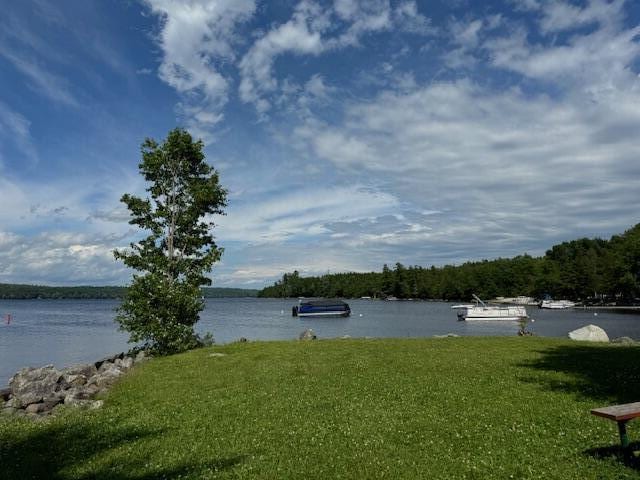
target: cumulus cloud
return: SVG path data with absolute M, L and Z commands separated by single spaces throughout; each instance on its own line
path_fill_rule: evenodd
M 418 12 L 415 2 L 411 1 L 402 2 L 394 8 L 385 0 L 336 0 L 331 8 L 323 8 L 318 4 L 310 0 L 302 0 L 296 7 L 292 17 L 286 22 L 273 28 L 256 41 L 240 62 L 241 82 L 239 88 L 240 97 L 244 102 L 253 104 L 261 116 L 273 106 L 268 97 L 280 87 L 280 83 L 274 73 L 274 62 L 278 57 L 287 53 L 297 55 L 316 55 L 349 47 L 357 47 L 365 34 L 387 31 L 393 28 L 414 33 L 427 34 L 433 33 L 427 18 Z
M 251 17 L 255 10 L 255 2 L 251 0 L 145 0 L 152 12 L 163 19 L 158 41 L 163 53 L 162 63 L 159 68 L 159 77 L 182 95 L 182 103 L 179 110 L 185 118 L 186 123 L 197 136 L 208 140 L 212 139 L 212 130 L 223 118 L 222 109 L 228 100 L 229 90 L 228 74 L 224 73 L 224 63 L 236 59 L 234 47 L 240 40 L 237 34 L 237 26 Z
M 327 22 L 318 20 L 324 15 L 318 5 L 308 1 L 303 1 L 298 4 L 292 17 L 289 21 L 271 30 L 261 38 L 257 40 L 239 64 L 242 76 L 239 90 L 242 101 L 255 103 L 258 112 L 262 113 L 270 108 L 269 102 L 261 97 L 261 92 L 271 92 L 277 89 L 277 81 L 273 76 L 273 63 L 276 56 L 288 52 L 299 54 L 319 54 L 324 48 L 320 31 Z
M 117 239 L 100 235 L 91 235 L 58 231 L 43 232 L 34 236 L 26 236 L 0 230 L 0 282 L 60 284 L 123 284 L 127 277 L 126 269 L 115 262 L 112 251 Z
M 582 7 L 573 4 L 566 1 L 555 1 L 533 7 L 542 13 L 542 18 L 540 22 L 541 31 L 545 33 L 554 32 L 558 32 L 590 25 L 594 23 L 605 24 L 609 25 L 618 23 L 621 19 L 623 8 L 626 0 L 616 0 L 612 1 L 604 0 L 591 0 Z
M 631 132 L 640 130 L 640 114 L 632 108 L 611 109 L 610 104 L 586 103 L 571 96 L 558 101 L 543 94 L 533 96 L 516 89 L 495 93 L 468 80 L 419 87 L 408 93 L 389 91 L 380 94 L 375 101 L 353 102 L 345 109 L 343 121 L 337 124 L 308 122 L 294 129 L 296 138 L 302 139 L 315 155 L 343 170 L 353 172 L 375 172 L 377 178 L 385 178 L 397 197 L 412 201 L 416 206 L 443 212 L 422 224 L 430 229 L 416 232 L 421 239 L 436 243 L 448 238 L 464 243 L 469 252 L 478 250 L 483 245 L 504 245 L 493 240 L 485 242 L 496 231 L 513 246 L 525 244 L 527 238 L 551 242 L 566 228 L 580 228 L 575 219 L 589 219 L 591 225 L 609 226 L 628 224 L 634 215 L 628 205 L 639 187 L 635 157 L 637 148 L 636 136 Z M 414 235 L 398 235 L 392 228 L 380 237 L 373 233 L 369 240 L 384 242 L 410 243 Z M 640 91 L 617 91 L 620 105 L 637 105 L 640 100 Z
M 630 69 L 631 62 L 640 55 L 640 25 L 625 30 L 622 26 L 622 11 L 623 1 L 607 2 L 603 0 L 594 0 L 582 8 L 561 2 L 557 3 L 551 2 L 538 7 L 543 14 L 539 33 L 553 32 L 581 26 L 588 23 L 594 23 L 593 29 L 570 35 L 565 41 L 555 41 L 551 44 L 530 42 L 527 30 L 522 25 L 507 36 L 493 38 L 486 41 L 483 46 L 490 54 L 494 66 L 516 72 L 530 78 L 568 87 L 603 91 L 617 88 L 616 82 L 636 82 L 637 78 Z

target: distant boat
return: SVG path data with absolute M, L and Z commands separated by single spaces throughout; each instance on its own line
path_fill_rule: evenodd
M 525 296 L 518 296 L 514 298 L 512 303 L 516 305 L 531 305 L 535 306 L 537 304 L 536 303 L 533 297 Z
M 311 300 L 299 303 L 299 305 L 292 307 L 292 316 L 305 317 L 322 317 L 335 316 L 348 317 L 351 312 L 349 305 L 345 302 L 339 300 L 323 299 L 318 300 Z
M 518 296 L 516 297 L 497 297 L 492 301 L 493 303 L 504 304 L 522 305 L 529 306 L 537 306 L 538 304 L 533 297 L 525 296 Z
M 545 299 L 540 302 L 539 308 L 546 309 L 566 309 L 575 307 L 576 303 L 568 300 L 557 300 Z
M 457 315 L 459 320 L 469 321 L 486 320 L 484 321 L 495 320 L 509 320 L 513 321 L 528 318 L 525 307 L 521 306 L 505 306 L 487 305 L 478 297 L 474 293 L 473 297 L 476 301 L 476 304 L 471 304 L 455 305 L 451 307 L 458 310 Z

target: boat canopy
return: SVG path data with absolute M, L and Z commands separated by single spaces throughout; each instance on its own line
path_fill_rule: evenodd
M 310 300 L 299 303 L 302 305 L 316 307 L 331 307 L 329 306 L 344 307 L 349 305 L 345 302 L 340 300 L 330 299 L 320 299 L 316 300 Z

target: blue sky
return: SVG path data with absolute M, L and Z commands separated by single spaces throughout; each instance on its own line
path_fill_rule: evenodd
M 137 171 L 140 145 L 146 136 L 161 140 L 174 126 L 183 126 L 206 142 L 206 154 L 230 192 L 227 216 L 217 219 L 216 239 L 226 252 L 213 272 L 214 286 L 262 287 L 295 268 L 307 275 L 344 271 L 379 271 L 384 263 L 429 266 L 522 254 L 541 255 L 552 244 L 581 237 L 607 237 L 640 222 L 640 3 L 630 0 L 546 1 L 280 0 L 148 0 L 96 1 L 0 0 L 0 263 L 0 281 L 59 285 L 127 283 L 131 273 L 113 260 L 111 251 L 139 238 L 118 198 L 127 191 L 143 195 L 145 186 Z

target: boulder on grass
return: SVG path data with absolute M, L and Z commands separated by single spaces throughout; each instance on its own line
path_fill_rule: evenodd
M 62 401 L 59 399 L 55 399 L 53 400 L 49 400 L 44 402 L 36 403 L 31 404 L 26 407 L 25 412 L 33 414 L 40 414 L 49 412 L 57 405 Z
M 299 340 L 304 341 L 312 340 L 316 340 L 318 338 L 315 334 L 312 329 L 306 329 L 306 330 L 302 332 L 299 336 Z
M 588 325 L 570 332 L 568 335 L 570 339 L 577 341 L 602 342 L 609 342 L 609 338 L 605 331 L 601 328 L 595 325 Z
M 624 345 L 632 345 L 636 343 L 632 338 L 625 336 L 621 337 L 619 337 L 611 340 L 611 343 L 619 344 Z

